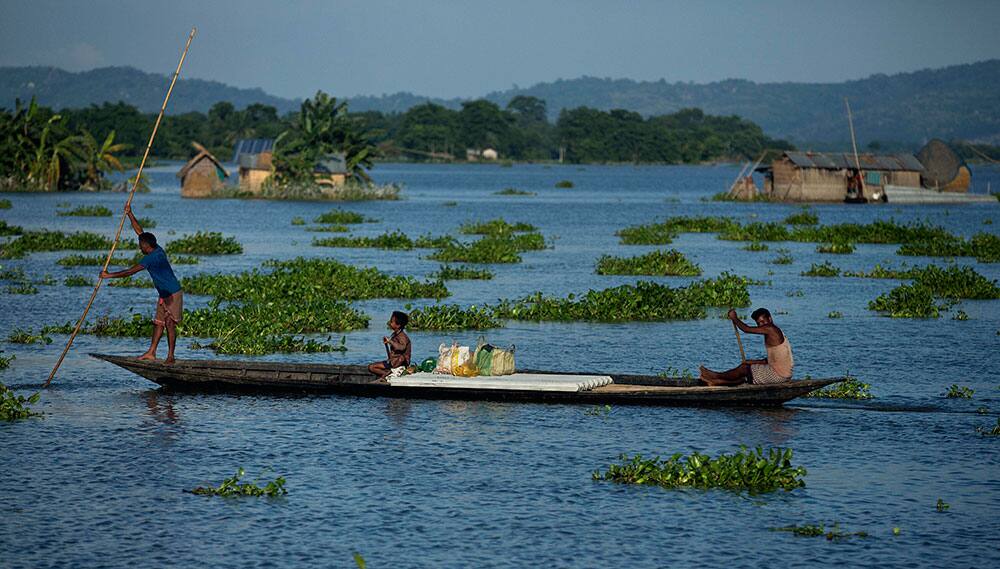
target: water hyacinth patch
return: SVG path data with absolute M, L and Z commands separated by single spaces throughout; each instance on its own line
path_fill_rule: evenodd
M 846 241 L 840 241 L 838 242 L 828 243 L 817 246 L 816 250 L 818 253 L 831 254 L 850 254 L 854 252 L 855 248 L 854 244 Z
M 441 265 L 438 271 L 430 276 L 433 278 L 441 281 L 450 280 L 491 280 L 495 276 L 492 272 L 486 269 L 478 269 L 467 266 L 459 266 Z
M 30 409 L 30 405 L 36 404 L 40 398 L 40 394 L 36 392 L 32 395 L 28 397 L 15 395 L 7 386 L 0 382 L 0 420 L 10 422 L 25 419 L 36 416 L 40 416 L 43 414 Z M 3 369 L 7 365 L 2 365 L 0 369 Z
M 988 263 L 995 263 L 1000 262 L 1000 236 L 993 234 L 980 232 L 968 239 L 950 235 L 937 239 L 928 239 L 904 243 L 896 252 L 900 255 L 961 257 L 975 257 L 979 262 Z
M 832 311 L 828 313 L 828 318 L 833 319 L 839 319 L 843 317 L 843 316 L 842 312 L 838 311 Z
M 480 307 L 472 306 L 465 308 L 455 305 L 443 305 L 439 304 L 413 310 L 409 313 L 410 319 L 408 328 L 412 330 L 479 330 L 503 327 L 503 323 L 494 317 L 493 312 L 489 307 Z
M 0 199 L 0 210 L 12 209 L 12 202 L 8 199 Z
M 60 211 L 56 214 L 60 216 L 71 216 L 94 217 L 111 217 L 114 213 L 105 206 L 99 205 L 93 206 L 80 206 L 72 210 L 64 211 Z
M 788 532 L 800 537 L 824 537 L 829 541 L 850 539 L 854 537 L 863 538 L 869 537 L 868 533 L 863 531 L 853 532 L 847 532 L 840 529 L 836 522 L 830 530 L 826 530 L 822 524 L 818 525 L 791 526 L 768 528 L 772 531 L 779 532 Z
M 991 281 L 968 266 L 951 266 L 944 268 L 930 265 L 923 268 L 911 268 L 904 272 L 883 271 L 895 278 L 911 278 L 914 282 L 910 285 L 904 284 L 878 297 L 868 304 L 870 309 L 888 313 L 891 317 L 920 318 L 937 318 L 940 314 L 940 308 L 934 304 L 934 297 L 948 299 L 952 301 L 960 299 L 1000 299 L 1000 288 L 995 281 Z
M 1000 436 L 1000 418 L 997 419 L 997 424 L 990 429 L 989 427 L 984 427 L 980 426 L 976 428 L 976 432 L 983 436 L 987 436 L 994 437 Z
M 670 218 L 663 222 L 629 227 L 616 232 L 622 244 L 631 245 L 659 245 L 668 244 L 681 233 L 718 233 L 739 225 L 733 219 L 721 217 L 691 217 L 679 216 Z
M 828 262 L 820 264 L 813 263 L 807 271 L 801 272 L 802 276 L 819 277 L 836 277 L 840 275 L 840 269 Z
M 350 231 L 350 228 L 348 226 L 340 224 L 332 224 L 328 225 L 324 225 L 308 227 L 307 226 L 306 231 L 315 232 L 322 232 L 345 233 Z
M 742 250 L 754 252 L 760 252 L 769 250 L 769 246 L 765 243 L 760 242 L 756 241 L 753 241 L 742 247 Z
M 948 398 L 956 398 L 969 399 L 973 397 L 974 393 L 974 389 L 964 386 L 960 386 L 956 384 L 952 384 L 944 395 Z
M 771 260 L 770 263 L 778 265 L 785 265 L 792 264 L 794 260 L 789 251 L 785 249 L 778 249 L 779 255 Z
M 938 318 L 940 314 L 939 308 L 934 302 L 934 298 L 932 292 L 924 286 L 903 284 L 869 302 L 869 310 L 881 312 L 893 318 Z
M 355 224 L 359 224 L 367 222 L 373 222 L 377 220 L 370 220 L 360 213 L 338 209 L 334 209 L 320 215 L 314 219 L 314 223 L 344 225 Z
M 10 225 L 4 220 L 0 220 L 0 237 L 20 235 L 24 232 L 23 228 L 19 226 Z
M 200 231 L 193 234 L 184 236 L 167 244 L 165 251 L 172 254 L 178 253 L 196 255 L 220 255 L 243 254 L 243 246 L 233 237 L 224 237 L 220 232 L 204 232 Z
M 596 274 L 607 275 L 644 275 L 667 276 L 700 276 L 702 272 L 699 266 L 693 263 L 677 250 L 672 249 L 665 251 L 659 250 L 640 256 L 625 258 L 606 255 L 599 258 L 596 265 Z
M 102 267 L 107 259 L 107 254 L 86 255 L 82 254 L 73 254 L 61 258 L 56 261 L 57 265 L 67 267 L 90 266 Z M 108 266 L 131 266 L 137 263 L 142 259 L 143 255 L 140 253 L 130 257 L 114 256 Z
M 47 345 L 52 343 L 51 338 L 43 332 L 37 335 L 28 330 L 17 328 L 15 328 L 10 334 L 7 339 L 8 342 L 18 344 L 40 344 Z
M 285 487 L 286 482 L 285 478 L 280 476 L 262 487 L 258 486 L 256 482 L 240 482 L 246 472 L 240 467 L 234 476 L 226 479 L 217 487 L 198 487 L 187 492 L 197 495 L 210 496 L 235 497 L 245 496 L 254 497 L 279 497 L 288 493 Z
M 70 287 L 84 287 L 93 286 L 94 282 L 90 279 L 84 276 L 78 275 L 69 275 L 64 280 L 64 285 Z
M 414 241 L 400 231 L 394 231 L 373 237 L 362 236 L 348 237 L 342 237 L 314 238 L 312 243 L 314 246 L 352 248 L 374 248 L 388 250 L 412 250 L 414 247 Z
M 867 400 L 875 398 L 870 391 L 872 385 L 862 382 L 853 376 L 847 376 L 844 381 L 831 385 L 819 390 L 813 391 L 803 397 L 829 399 L 842 399 Z
M 561 180 L 555 183 L 555 188 L 565 189 L 574 188 L 574 183 L 569 180 Z
M 28 295 L 37 294 L 39 291 L 37 287 L 30 283 L 19 283 L 21 284 L 8 285 L 3 291 L 9 294 Z
M 505 236 L 520 232 L 533 232 L 538 231 L 536 227 L 527 223 L 519 222 L 513 224 L 506 222 L 502 217 L 485 222 L 469 223 L 463 224 L 460 228 L 461 234 L 474 235 Z
M 494 191 L 495 195 L 508 196 L 533 196 L 537 193 L 510 187 L 499 191 L 495 192 Z
M 0 350 L 0 370 L 7 369 L 10 365 L 12 361 L 16 359 L 16 356 L 12 355 L 8 356 L 4 356 L 2 350 Z
M 784 223 L 791 225 L 817 225 L 819 221 L 818 216 L 807 208 L 802 209 L 804 210 L 791 214 L 784 219 Z
M 305 219 L 299 216 L 294 216 L 291 221 L 291 225 L 295 226 L 299 226 L 306 225 L 306 223 Z
M 0 244 L 0 257 L 9 259 L 22 258 L 26 255 L 35 252 L 46 252 L 66 250 L 77 250 L 88 251 L 109 249 L 111 245 L 111 240 L 101 235 L 89 232 L 65 233 L 54 231 L 40 230 L 24 231 L 15 239 L 6 243 Z M 118 249 L 137 249 L 136 244 L 130 240 L 123 240 L 118 245 Z
M 526 233 L 501 236 L 494 236 L 488 235 L 469 243 L 460 242 L 453 240 L 427 258 L 441 262 L 459 262 L 479 264 L 520 263 L 522 259 L 520 253 L 526 251 L 543 249 L 546 244 L 541 234 L 535 233 Z
M 792 449 L 772 448 L 765 452 L 760 446 L 753 451 L 741 446 L 739 451 L 731 455 L 723 454 L 716 458 L 696 452 L 687 457 L 679 452 L 664 460 L 659 458 L 645 459 L 640 455 L 630 457 L 624 454 L 619 457 L 623 464 L 612 464 L 604 474 L 596 470 L 592 476 L 594 480 L 628 484 L 654 485 L 672 489 L 690 487 L 700 489 L 721 489 L 736 492 L 746 491 L 752 494 L 766 493 L 781 490 L 789 491 L 805 486 L 803 478 L 806 474 L 806 468 L 792 466 Z

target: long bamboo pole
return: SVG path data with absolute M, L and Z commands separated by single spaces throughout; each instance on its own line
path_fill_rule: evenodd
M 858 176 L 861 183 L 861 194 L 863 198 L 865 195 L 865 185 L 864 176 L 861 175 L 861 170 L 855 135 L 851 110 L 847 96 L 845 98 L 845 104 L 847 111 L 854 155 Z
M 193 39 L 196 33 L 196 28 L 192 28 L 171 81 L 152 131 L 126 202 L 126 206 L 130 205 L 141 179 L 143 170 L 176 81 L 178 77 Z M 104 279 L 99 278 L 93 290 L 90 298 L 66 345 L 43 386 L 48 387 L 60 367 L 85 321 Z M 119 241 L 127 215 L 123 212 L 114 239 L 102 269 L 102 272 L 107 270 Z
M 737 326 L 734 320 L 733 322 L 734 332 L 736 336 L 741 356 L 741 363 L 746 363 L 746 357 L 744 348 L 740 334 Z

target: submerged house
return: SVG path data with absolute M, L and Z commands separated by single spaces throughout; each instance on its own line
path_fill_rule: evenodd
M 181 197 L 194 198 L 209 197 L 225 187 L 229 174 L 215 156 L 197 142 L 192 142 L 192 146 L 197 150 L 197 154 L 184 165 L 176 175 L 181 181 Z
M 235 144 L 233 161 L 238 165 L 240 191 L 258 196 L 262 193 L 265 181 L 273 174 L 273 165 L 274 139 L 241 139 Z M 326 188 L 331 188 L 343 186 L 348 176 L 344 154 L 337 153 L 328 156 L 319 162 L 314 170 L 314 176 L 317 184 Z
M 849 181 L 858 174 L 854 155 L 850 153 L 825 153 L 786 151 L 769 165 L 757 169 L 765 175 L 763 193 L 773 200 L 799 202 L 843 202 L 847 196 Z M 864 183 L 864 197 L 870 200 L 879 200 L 884 194 L 885 186 L 920 188 L 924 167 L 918 159 L 911 154 L 878 155 L 861 153 L 858 158 Z

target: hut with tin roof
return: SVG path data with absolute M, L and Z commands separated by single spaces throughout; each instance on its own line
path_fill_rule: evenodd
M 757 170 L 765 173 L 764 194 L 774 201 L 807 202 L 843 202 L 848 196 L 848 181 L 858 173 L 854 155 L 850 153 L 824 153 L 793 151 L 785 151 L 769 165 Z M 871 154 L 859 154 L 857 160 L 860 164 L 860 173 L 864 182 L 864 199 L 879 200 L 884 196 L 885 185 L 919 188 L 924 167 L 912 154 L 877 155 Z

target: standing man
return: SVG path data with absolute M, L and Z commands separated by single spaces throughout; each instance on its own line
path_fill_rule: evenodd
M 173 364 L 176 339 L 176 326 L 181 322 L 183 314 L 183 294 L 181 286 L 172 269 L 165 252 L 158 244 L 154 235 L 143 231 L 127 202 L 125 211 L 138 238 L 139 248 L 145 256 L 137 264 L 126 270 L 115 272 L 102 271 L 99 278 L 124 278 L 135 274 L 144 270 L 148 271 L 159 296 L 154 319 L 154 326 L 150 348 L 137 359 L 143 360 L 155 360 L 157 347 L 165 327 L 168 339 L 168 354 L 163 363 Z
M 770 312 L 764 308 L 759 308 L 750 315 L 758 326 L 749 326 L 740 320 L 735 310 L 729 310 L 728 316 L 740 330 L 747 333 L 763 335 L 767 359 L 747 360 L 737 367 L 723 372 L 712 371 L 701 365 L 700 370 L 700 381 L 711 386 L 733 386 L 745 383 L 763 384 L 787 382 L 792 379 L 794 363 L 790 344 L 780 328 L 774 324 Z

